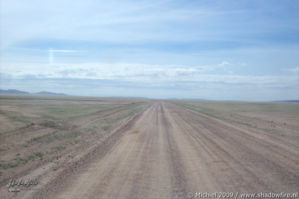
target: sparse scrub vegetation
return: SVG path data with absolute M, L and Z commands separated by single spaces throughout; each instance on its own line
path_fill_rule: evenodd
M 44 106 L 45 111 L 44 116 L 46 117 L 58 119 L 70 119 L 70 118 L 82 116 L 92 114 L 97 113 L 111 109 L 118 107 L 118 105 L 108 105 L 110 106 L 104 105 L 87 105 L 89 104 L 84 105 L 70 104 L 61 104 L 59 105 L 49 105 L 45 107 Z
M 24 114 L 14 111 L 8 111 L 8 110 L 6 111 L 0 110 L 0 114 L 4 115 L 5 116 L 10 120 L 24 123 L 27 125 L 30 125 L 35 119 L 36 121 L 36 118 L 24 115 Z
M 23 158 L 19 157 L 16 157 L 10 161 L 6 162 L 0 162 L 0 168 L 4 169 L 4 170 L 20 166 L 21 165 L 23 165 L 31 161 L 33 162 L 37 158 L 42 159 L 44 155 L 42 152 L 37 152 L 31 155 L 29 155 Z
M 107 131 L 110 127 L 110 125 L 106 125 L 101 128 L 105 131 Z
M 5 169 L 4 178 L 15 175 L 14 171 L 21 171 L 26 168 L 25 164 L 32 166 L 36 165 L 42 159 L 46 160 L 54 155 L 61 155 L 69 147 L 75 150 L 94 140 L 92 136 L 105 132 L 108 137 L 109 131 L 120 121 L 144 109 L 150 103 L 144 102 L 140 102 L 132 103 L 132 100 L 98 99 L 82 99 L 70 98 L 66 99 L 62 98 L 50 100 L 46 98 L 38 98 L 27 96 L 0 96 L 0 115 L 7 124 L 7 128 L 2 128 L 0 136 L 4 138 L 13 134 L 13 139 L 7 138 L 2 144 L 0 141 L 0 171 Z M 13 155 L 9 154 L 13 151 Z
M 74 138 L 82 134 L 81 133 L 79 130 L 74 130 L 72 131 L 55 131 L 48 133 L 44 135 L 39 136 L 32 138 L 27 142 L 30 143 L 35 142 L 44 143 L 50 143 L 56 140 L 60 140 L 70 138 Z
M 253 129 L 260 130 L 276 134 L 280 136 L 287 136 L 280 132 L 284 131 L 287 127 L 293 129 L 296 122 L 294 121 L 292 125 L 286 125 L 286 120 L 290 120 L 289 119 L 291 115 L 294 119 L 299 118 L 299 104 L 275 103 L 257 103 L 235 102 L 192 101 L 172 101 L 177 105 L 190 109 L 212 117 L 230 122 L 236 124 L 248 127 Z M 273 118 L 280 118 L 284 117 L 285 121 L 269 119 L 267 118 Z M 287 118 L 283 116 L 289 116 Z M 293 136 L 295 139 L 297 138 Z
M 58 152 L 66 149 L 66 146 L 61 146 L 63 145 L 55 147 L 52 148 L 50 153 Z

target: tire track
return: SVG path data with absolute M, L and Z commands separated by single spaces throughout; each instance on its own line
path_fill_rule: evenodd
M 291 147 L 286 146 L 282 147 L 278 140 L 265 140 L 264 136 L 251 135 L 249 131 L 232 126 L 200 114 L 196 114 L 189 110 L 167 102 L 158 101 L 114 135 L 107 142 L 100 146 L 94 152 L 95 160 L 83 161 L 80 168 L 64 176 L 56 181 L 57 184 L 51 184 L 46 188 L 47 192 L 36 196 L 35 198 L 68 198 L 72 199 L 87 198 L 115 199 L 120 198 L 136 199 L 141 198 L 149 199 L 164 198 L 188 198 L 188 193 L 203 192 L 262 192 L 296 192 L 299 186 L 298 175 L 298 165 L 299 159 L 296 152 L 292 152 Z

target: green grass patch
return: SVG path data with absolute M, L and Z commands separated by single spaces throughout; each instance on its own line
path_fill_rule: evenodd
M 41 160 L 43 158 L 44 154 L 42 152 L 39 152 L 35 153 L 35 156 L 40 158 Z
M 96 134 L 96 132 L 95 128 L 98 128 L 94 126 L 94 127 L 87 128 L 86 130 L 87 132 L 91 132 L 92 134 Z
M 27 116 L 19 112 L 13 111 L 6 111 L 0 110 L 0 114 L 1 114 L 7 117 L 9 120 L 14 121 L 20 122 L 24 123 L 29 124 L 36 120 L 38 118 Z
M 60 140 L 72 138 L 75 138 L 81 135 L 82 134 L 81 132 L 77 130 L 72 130 L 74 131 L 55 131 L 48 133 L 44 135 L 38 136 L 30 139 L 27 143 L 37 142 L 42 143 L 50 143 L 56 140 Z
M 96 105 L 84 104 L 83 105 L 68 103 L 64 103 L 66 104 L 60 104 L 48 105 L 44 107 L 43 106 L 44 111 L 43 115 L 47 117 L 58 119 L 68 119 L 70 118 L 82 116 L 100 112 L 105 111 L 119 107 L 119 105 L 113 105 L 101 104 Z
M 76 140 L 75 139 L 74 144 L 78 144 L 80 141 L 81 140 Z
M 110 130 L 108 129 L 112 126 L 110 125 L 106 125 L 101 128 L 105 131 Z
M 12 160 L 8 162 L 0 162 L 0 168 L 5 170 L 8 169 L 17 167 L 21 165 L 24 165 L 31 161 L 33 162 L 37 158 L 42 159 L 44 155 L 42 152 L 37 152 L 24 158 L 18 157 L 17 157 Z
M 61 146 L 63 145 L 51 148 L 51 151 L 52 153 L 61 151 L 66 149 L 66 146 Z

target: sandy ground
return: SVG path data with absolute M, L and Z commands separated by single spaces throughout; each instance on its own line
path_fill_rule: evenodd
M 50 164 L 44 167 L 44 175 L 39 178 L 40 184 L 32 190 L 17 193 L 13 195 L 6 194 L 3 186 L 0 193 L 3 197 L 22 198 L 53 198 L 64 199 L 69 198 L 73 199 L 92 198 L 110 199 L 125 198 L 129 199 L 166 198 L 193 198 L 195 193 L 204 192 L 212 193 L 217 192 L 251 193 L 268 192 L 278 193 L 283 192 L 298 192 L 299 182 L 299 140 L 286 139 L 270 132 L 248 128 L 211 117 L 168 102 L 156 102 L 156 103 L 124 123 L 103 142 L 96 144 L 85 151 L 79 151 L 76 157 L 66 166 L 55 171 L 46 168 L 53 168 Z

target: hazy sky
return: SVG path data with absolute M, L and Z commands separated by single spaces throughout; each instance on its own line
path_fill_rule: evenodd
M 129 96 L 163 98 L 195 98 L 225 100 L 266 100 L 299 99 L 299 1 L 279 0 L 204 0 L 150 1 L 134 0 L 130 1 L 68 0 L 50 0 L 46 1 L 34 0 L 0 0 L 0 89 L 18 89 L 33 92 L 45 90 L 76 95 L 107 96 Z

